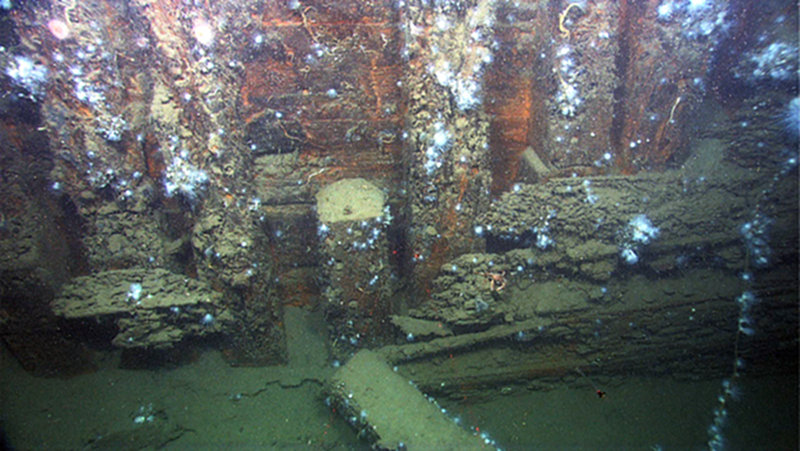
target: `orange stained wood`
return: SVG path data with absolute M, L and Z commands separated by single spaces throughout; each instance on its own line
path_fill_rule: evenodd
M 166 166 L 162 155 L 160 151 L 157 139 L 152 133 L 147 133 L 145 136 L 142 148 L 144 155 L 144 160 L 147 174 L 154 180 L 159 180 L 166 169 Z
M 385 80 L 386 75 L 382 69 L 380 73 L 376 72 L 379 70 L 376 65 L 376 63 L 380 55 L 376 53 L 370 57 L 370 71 L 369 71 L 371 82 L 371 87 L 376 99 L 375 111 L 374 113 L 375 117 L 380 117 L 382 106 L 382 100 L 383 94 L 380 88 L 382 86 L 381 79 Z
M 309 27 L 311 28 L 323 26 L 366 26 L 388 28 L 396 27 L 396 23 L 384 20 L 374 21 L 367 18 L 362 18 L 358 20 L 329 20 L 320 19 L 319 15 L 313 14 L 315 9 L 312 7 L 307 7 L 302 15 L 295 14 L 292 18 L 264 17 L 264 15 L 252 14 L 251 17 L 260 21 L 263 27 L 272 27 L 276 28 L 291 27 Z M 302 17 L 305 16 L 305 21 Z
M 312 307 L 319 294 L 318 290 L 314 290 L 307 283 L 297 283 L 290 286 L 281 283 L 279 286 L 282 292 L 282 299 L 288 300 L 287 306 L 288 305 L 300 307 L 305 306 Z
M 17 149 L 24 149 L 24 139 L 30 132 L 26 126 L 21 130 L 17 123 L 12 122 L 6 118 L 3 122 L 4 130 L 6 134 L 5 138 L 14 145 Z
M 296 76 L 293 64 L 290 62 L 283 62 L 271 60 L 257 62 L 259 64 L 249 64 L 245 73 L 245 79 L 240 92 L 240 97 L 245 108 L 253 107 L 252 98 L 268 99 L 277 94 L 287 94 L 295 91 L 296 87 Z
M 530 127 L 532 115 L 532 90 L 529 79 L 519 76 L 506 80 L 500 80 L 506 75 L 496 74 L 496 83 L 504 85 L 493 94 L 494 102 L 488 107 L 494 117 L 490 133 L 492 165 L 492 193 L 499 193 L 509 188 L 516 180 L 519 168 L 519 162 L 522 152 L 529 146 Z

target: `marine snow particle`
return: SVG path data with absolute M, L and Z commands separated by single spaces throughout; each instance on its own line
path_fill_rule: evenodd
M 128 299 L 133 299 L 131 300 L 137 301 L 140 299 L 142 292 L 142 285 L 139 283 L 132 283 L 127 294 Z
M 661 4 L 657 9 L 658 19 L 665 20 L 669 19 L 672 14 L 674 10 L 675 6 L 670 0 L 666 2 Z
M 633 249 L 628 248 L 624 248 L 620 255 L 623 260 L 628 264 L 632 265 L 637 263 L 639 259 L 638 255 L 636 253 Z
M 47 24 L 48 29 L 52 33 L 55 38 L 59 40 L 63 40 L 69 38 L 71 33 L 69 28 L 63 20 L 59 19 L 51 19 Z
M 444 130 L 439 130 L 435 132 L 433 138 L 433 142 L 436 147 L 442 147 L 446 146 L 449 140 L 449 134 Z
M 193 25 L 193 35 L 198 42 L 202 45 L 206 47 L 210 46 L 213 44 L 215 37 L 215 32 L 213 28 L 209 22 L 204 19 L 199 18 L 194 20 Z

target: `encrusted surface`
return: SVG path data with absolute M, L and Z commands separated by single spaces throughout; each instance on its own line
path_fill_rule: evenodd
M 349 362 L 335 373 L 331 379 L 329 390 L 334 401 L 351 426 L 356 427 L 380 449 L 441 449 L 468 450 L 491 449 L 480 437 L 471 434 L 446 416 L 440 407 L 431 399 L 426 398 L 412 383 L 396 372 L 376 353 L 362 349 Z
M 223 324 L 231 320 L 230 315 L 221 306 L 219 293 L 213 291 L 204 283 L 160 269 L 131 269 L 108 271 L 77 278 L 63 288 L 62 292 L 52 303 L 53 310 L 57 315 L 70 319 L 83 319 L 92 318 L 99 321 L 109 319 L 115 320 L 120 332 L 112 342 L 119 347 L 170 347 L 187 336 L 200 336 L 220 331 Z

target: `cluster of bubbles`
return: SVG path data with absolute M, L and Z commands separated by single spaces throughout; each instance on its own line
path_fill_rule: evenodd
M 754 307 L 761 301 L 751 290 L 745 290 L 734 300 L 739 308 L 735 341 L 733 373 L 730 378 L 723 379 L 720 393 L 717 398 L 717 403 L 712 412 L 712 421 L 707 430 L 708 438 L 707 445 L 710 450 L 721 450 L 725 448 L 725 439 L 723 431 L 728 415 L 728 406 L 730 402 L 739 399 L 741 393 L 736 385 L 746 362 L 739 356 L 740 336 L 750 337 L 757 333 L 753 316 Z M 749 271 L 749 267 L 762 268 L 769 265 L 772 251 L 769 245 L 769 233 L 774 220 L 764 214 L 759 201 L 756 206 L 752 219 L 742 224 L 738 229 L 743 239 L 746 253 L 745 270 L 741 276 L 742 280 L 751 285 L 754 281 L 754 275 Z M 796 150 L 786 151 L 788 155 L 779 163 L 769 186 L 761 192 L 765 200 L 772 193 L 781 179 L 797 169 L 798 159 Z M 796 115 L 792 127 L 799 128 L 797 124 L 800 123 L 800 101 L 795 98 L 790 102 L 789 109 L 795 104 L 796 111 L 791 114 Z M 772 50 L 757 53 L 761 55 L 780 55 L 782 46 L 769 46 Z M 789 136 L 795 139 L 797 135 L 790 131 Z M 783 73 L 781 69 L 773 74 Z M 793 70 L 797 70 L 796 61 Z M 785 61 L 781 56 L 778 61 Z
M 642 247 L 649 244 L 659 236 L 660 232 L 658 228 L 654 226 L 650 219 L 645 214 L 639 214 L 630 220 L 628 224 L 618 233 L 621 240 L 620 249 L 620 256 L 627 264 L 631 265 L 636 264 L 639 260 L 639 255 Z
M 663 0 L 657 9 L 657 20 L 666 23 L 680 20 L 683 36 L 689 39 L 698 40 L 714 35 L 720 36 L 729 29 L 731 23 L 727 20 L 726 3 L 711 0 Z
M 740 399 L 740 393 L 737 383 L 741 375 L 740 371 L 744 368 L 744 360 L 738 356 L 738 335 L 751 336 L 755 334 L 754 323 L 751 314 L 753 308 L 760 300 L 749 290 L 744 292 L 735 300 L 740 309 L 738 321 L 734 368 L 732 376 L 723 380 L 721 386 L 721 392 L 717 397 L 717 403 L 712 412 L 712 422 L 707 429 L 708 438 L 707 445 L 713 451 L 725 449 L 725 439 L 723 433 L 723 429 L 727 422 L 728 414 L 728 406 L 731 401 Z
M 34 100 L 42 95 L 44 86 L 47 80 L 48 70 L 45 66 L 35 62 L 30 58 L 16 54 L 9 62 L 6 68 L 6 73 L 15 84 L 27 91 L 30 98 Z M 5 49 L 0 48 L 0 51 L 5 51 Z
M 589 204 L 592 205 L 596 204 L 599 199 L 598 195 L 595 194 L 591 186 L 591 180 L 585 179 L 582 183 L 583 190 L 586 195 L 584 201 Z M 572 186 L 568 186 L 568 192 L 572 191 Z M 574 173 L 572 177 L 577 177 Z
M 133 423 L 139 425 L 150 423 L 154 422 L 156 418 L 152 402 L 148 404 L 140 406 L 136 414 L 133 418 Z
M 452 147 L 452 135 L 443 122 L 435 122 L 432 127 L 429 134 L 424 135 L 428 138 L 428 145 L 425 151 L 426 160 L 424 166 L 426 173 L 429 177 L 433 176 L 436 172 L 443 164 L 443 159 L 447 152 Z
M 569 44 L 565 44 L 558 48 L 556 55 L 558 59 L 558 66 L 559 88 L 555 98 L 558 112 L 566 117 L 573 117 L 577 112 L 579 107 L 583 104 L 583 100 L 580 94 L 578 83 L 578 77 L 581 73 L 575 61 L 574 53 L 572 48 Z
M 350 249 L 356 251 L 363 251 L 376 249 L 381 236 L 385 234 L 393 219 L 390 208 L 387 204 L 383 210 L 383 214 L 374 218 L 361 220 L 356 226 L 349 226 L 344 231 L 345 235 L 354 239 L 350 242 Z M 325 240 L 332 234 L 331 227 L 322 221 L 317 228 L 317 235 L 321 242 Z M 337 239 L 343 238 L 338 235 Z M 336 244 L 342 244 L 340 241 Z
M 773 221 L 758 211 L 752 220 L 741 225 L 739 230 L 744 240 L 748 258 L 755 267 L 763 267 L 768 265 L 771 252 L 768 242 L 769 229 Z
M 458 15 L 454 12 L 462 8 L 461 2 L 439 1 L 434 5 L 437 12 L 432 30 L 431 47 L 433 61 L 427 68 L 439 85 L 449 90 L 456 105 L 462 111 L 468 110 L 480 104 L 482 100 L 480 95 L 483 66 L 493 61 L 492 46 L 497 44 L 487 42 L 495 22 L 494 1 L 482 1 L 466 12 L 463 21 L 470 31 L 467 42 L 463 42 L 463 27 L 453 21 Z M 448 47 L 454 44 L 459 45 L 459 52 L 450 51 Z
M 128 124 L 122 116 L 116 115 L 115 116 L 105 117 L 99 117 L 97 120 L 98 124 L 95 131 L 108 141 L 113 142 L 117 142 L 121 141 L 123 132 L 129 129 Z
M 192 205 L 194 205 L 204 192 L 209 180 L 207 173 L 193 165 L 189 160 L 189 155 L 187 150 L 183 150 L 175 155 L 165 171 L 164 184 L 166 195 L 170 197 L 177 195 L 181 195 L 184 199 Z

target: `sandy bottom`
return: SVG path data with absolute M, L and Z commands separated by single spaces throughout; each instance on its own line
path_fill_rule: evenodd
M 279 448 L 350 449 L 367 446 L 360 443 L 349 426 L 325 405 L 321 384 L 313 379 L 291 378 L 282 373 L 286 368 L 235 368 L 228 365 L 218 352 L 208 351 L 193 363 L 172 370 L 122 370 L 110 365 L 93 373 L 66 379 L 30 377 L 5 353 L 0 374 L 2 381 L 2 426 L 7 440 L 14 449 L 151 449 Z M 144 422 L 136 423 L 136 417 L 145 417 Z
M 264 448 L 289 449 L 367 449 L 345 422 L 326 406 L 320 378 L 287 374 L 287 368 L 231 368 L 217 352 L 208 351 L 194 362 L 172 370 L 125 370 L 116 368 L 112 358 L 97 372 L 66 379 L 39 378 L 28 375 L 4 352 L 2 359 L 2 427 L 7 442 L 16 449 L 133 449 L 152 448 L 175 449 Z M 544 392 L 510 387 L 482 400 L 439 400 L 452 418 L 459 417 L 461 424 L 478 426 L 504 449 L 704 449 L 721 385 L 719 380 L 690 382 L 666 378 L 634 378 L 616 380 L 601 387 L 608 395 L 600 400 L 591 386 L 565 388 Z M 795 376 L 741 379 L 739 400 L 728 405 L 729 419 L 723 434 L 729 449 L 798 449 L 798 382 Z
M 708 428 L 713 422 L 713 410 L 718 407 L 717 397 L 721 392 L 721 380 L 701 381 L 678 381 L 671 377 L 651 378 L 633 378 L 624 380 L 616 379 L 607 385 L 601 384 L 597 387 L 607 393 L 605 399 L 598 398 L 593 387 L 588 382 L 584 388 L 562 388 L 546 392 L 516 389 L 482 402 L 445 402 L 451 415 L 460 417 L 464 424 L 477 424 L 506 450 L 554 449 L 587 450 L 631 449 L 652 450 L 691 450 L 708 449 Z M 739 400 L 727 403 L 728 419 L 722 433 L 726 450 L 798 450 L 798 378 L 794 376 L 740 378 Z

